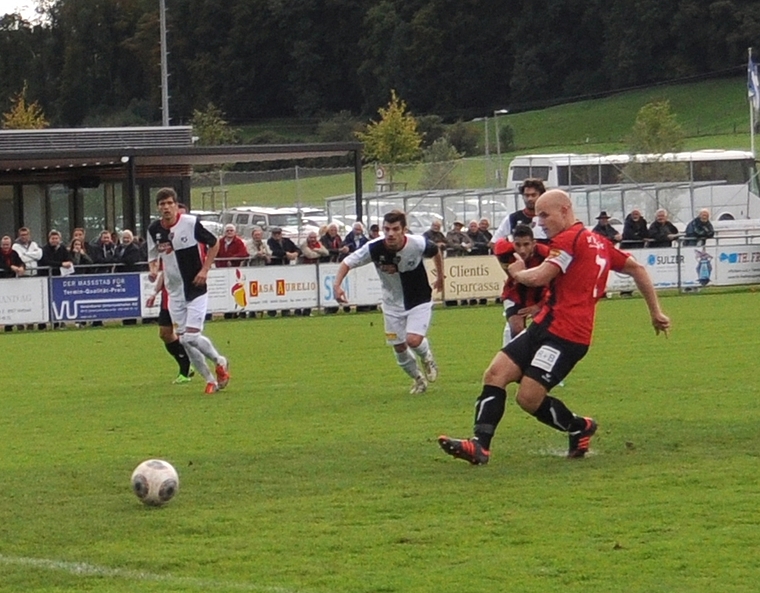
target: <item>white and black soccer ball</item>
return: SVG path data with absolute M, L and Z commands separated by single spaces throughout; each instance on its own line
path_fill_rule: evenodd
M 149 459 L 139 464 L 132 474 L 131 483 L 133 492 L 144 504 L 152 506 L 160 506 L 169 502 L 177 493 L 179 489 L 179 477 L 174 467 L 166 461 L 157 459 Z

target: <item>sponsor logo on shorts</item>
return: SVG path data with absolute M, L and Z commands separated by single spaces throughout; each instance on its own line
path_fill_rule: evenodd
M 550 346 L 544 345 L 539 348 L 535 355 L 530 365 L 541 369 L 550 373 L 552 372 L 555 365 L 559 358 L 560 354 L 559 350 Z

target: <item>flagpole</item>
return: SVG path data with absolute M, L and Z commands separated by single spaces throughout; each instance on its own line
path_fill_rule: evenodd
M 751 152 L 754 158 L 755 154 L 755 127 L 754 116 L 755 118 L 754 109 L 754 97 L 748 101 L 749 105 L 750 119 L 750 130 Z M 748 64 L 750 65 L 748 68 L 748 75 L 751 81 L 751 67 L 753 63 L 752 60 L 752 47 L 748 47 Z M 760 89 L 755 89 L 755 93 L 760 92 Z

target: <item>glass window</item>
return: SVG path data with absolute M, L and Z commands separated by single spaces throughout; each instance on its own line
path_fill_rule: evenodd
M 15 219 L 14 215 L 13 200 L 13 193 L 14 187 L 10 185 L 0 186 L 0 236 L 8 235 L 15 240 L 17 228 L 20 226 Z
M 48 221 L 50 230 L 55 229 L 61 233 L 63 242 L 67 242 L 70 238 L 70 198 L 72 191 L 66 186 L 62 184 L 49 185 L 49 204 Z
M 80 188 L 83 196 L 83 214 L 85 233 L 88 241 L 98 237 L 101 231 L 107 228 L 105 207 L 104 192 L 103 185 L 96 188 Z
M 126 226 L 126 223 L 124 215 L 123 192 L 122 191 L 123 187 L 121 183 L 107 183 L 104 187 L 107 198 L 107 201 L 113 203 L 114 207 L 114 230 L 119 231 L 125 230 Z M 133 234 L 138 235 L 137 229 L 130 228 L 129 230 L 133 231 Z
M 24 185 L 22 188 L 23 226 L 28 227 L 30 230 L 32 240 L 36 241 L 40 246 L 46 243 L 47 233 L 47 227 L 44 223 L 45 219 L 45 186 L 39 185 Z
M 512 181 L 522 181 L 528 177 L 536 178 L 547 181 L 549 176 L 550 167 L 546 166 L 515 166 L 512 170 Z

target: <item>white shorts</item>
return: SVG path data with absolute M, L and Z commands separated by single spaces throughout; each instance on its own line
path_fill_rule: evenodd
M 169 310 L 171 317 L 176 329 L 176 334 L 184 334 L 189 327 L 201 331 L 203 330 L 207 310 L 208 300 L 208 295 L 204 294 L 188 302 L 185 300 L 183 295 L 176 295 L 172 294 L 169 298 Z
M 416 334 L 425 337 L 430 324 L 432 311 L 432 302 L 427 302 L 419 305 L 407 311 L 391 311 L 383 310 L 386 340 L 387 344 L 392 345 L 400 344 L 406 342 L 407 334 Z

